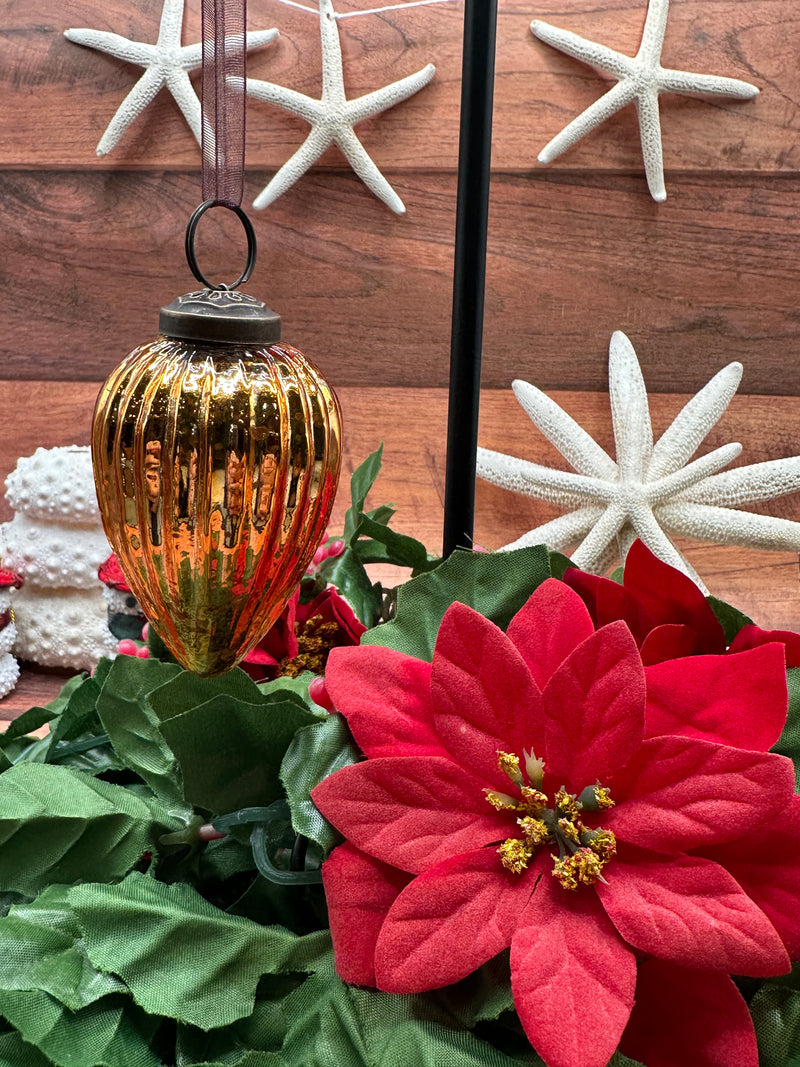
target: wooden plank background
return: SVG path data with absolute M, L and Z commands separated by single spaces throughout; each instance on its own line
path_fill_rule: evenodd
M 745 391 L 782 394 L 798 392 L 797 377 L 789 372 L 800 352 L 796 281 L 799 231 L 800 17 L 793 0 L 672 0 L 663 63 L 752 80 L 763 92 L 750 102 L 661 97 L 669 200 L 657 206 L 646 193 L 634 108 L 628 108 L 549 167 L 536 164 L 536 153 L 563 125 L 609 86 L 601 76 L 534 39 L 527 26 L 534 15 L 632 53 L 639 46 L 645 0 L 608 0 L 593 6 L 549 0 L 500 0 L 484 385 L 498 388 L 523 375 L 548 388 L 604 389 L 607 338 L 615 327 L 630 332 L 654 391 L 693 390 L 730 358 L 746 363 Z M 0 268 L 6 323 L 0 335 L 2 374 L 21 378 L 100 379 L 134 345 L 154 333 L 158 306 L 194 284 L 181 254 L 184 222 L 199 199 L 199 150 L 170 95 L 164 90 L 109 156 L 97 159 L 94 146 L 140 69 L 63 39 L 66 27 L 93 27 L 154 41 L 162 0 L 3 0 L 0 24 L 0 222 L 4 251 Z M 346 84 L 354 97 L 435 61 L 437 77 L 414 98 L 358 127 L 366 147 L 406 201 L 407 216 L 396 217 L 364 188 L 335 149 L 269 209 L 254 216 L 263 254 L 250 288 L 284 315 L 287 337 L 318 360 L 337 385 L 445 386 L 447 380 L 462 13 L 460 0 L 340 21 Z M 279 27 L 279 40 L 252 55 L 248 73 L 318 95 L 321 86 L 317 17 L 271 0 L 250 0 L 250 28 Z M 248 110 L 248 203 L 306 135 L 305 122 L 254 100 Z M 224 279 L 235 271 L 243 250 L 236 224 L 211 217 L 201 225 L 207 273 Z M 187 0 L 184 42 L 199 39 L 199 1 Z M 374 6 L 373 0 L 336 0 L 341 11 Z
M 655 205 L 646 191 L 634 109 L 626 109 L 547 168 L 535 162 L 539 149 L 609 86 L 604 78 L 534 39 L 527 26 L 535 16 L 633 55 L 640 41 L 646 1 L 500 0 L 481 444 L 550 464 L 560 463 L 517 406 L 507 386 L 517 376 L 547 388 L 608 447 L 607 350 L 611 331 L 623 328 L 635 343 L 652 397 L 657 430 L 724 364 L 736 358 L 746 367 L 741 393 L 707 446 L 743 439 L 746 463 L 800 452 L 798 265 L 800 240 L 800 10 L 792 0 L 671 0 L 663 65 L 752 80 L 762 91 L 752 102 L 661 97 L 668 201 Z M 97 158 L 94 146 L 140 70 L 63 39 L 68 27 L 92 27 L 154 43 L 163 0 L 0 0 L 0 280 L 4 320 L 0 335 L 0 483 L 17 459 L 37 446 L 88 441 L 90 411 L 99 382 L 132 347 L 156 334 L 158 307 L 195 285 L 182 258 L 187 216 L 200 199 L 199 150 L 171 97 L 164 90 L 107 157 Z M 316 361 L 341 392 L 348 421 L 346 467 L 351 468 L 383 438 L 387 451 L 379 498 L 395 500 L 398 526 L 438 548 L 441 529 L 463 3 L 447 3 L 340 20 L 347 92 L 355 97 L 435 62 L 437 76 L 418 96 L 358 127 L 362 142 L 407 204 L 407 215 L 397 218 L 367 191 L 334 148 L 270 209 L 253 215 L 260 243 L 260 261 L 249 289 L 283 314 L 286 337 Z M 797 557 L 689 545 L 691 557 L 713 590 L 774 626 L 800 626 Z M 321 87 L 318 19 L 272 0 L 248 0 L 250 29 L 280 28 L 278 41 L 251 55 L 248 73 L 317 96 Z M 306 136 L 305 122 L 255 100 L 249 107 L 246 206 Z M 544 508 L 485 485 L 478 485 L 476 541 L 494 548 L 551 515 Z M 215 211 L 200 226 L 201 262 L 214 278 L 237 273 L 244 245 L 235 221 Z M 186 0 L 183 42 L 199 41 L 200 0 Z M 31 702 L 34 680 L 2 704 L 0 715 Z M 772 513 L 800 519 L 798 499 L 774 503 Z M 380 0 L 335 0 L 339 12 L 373 7 Z

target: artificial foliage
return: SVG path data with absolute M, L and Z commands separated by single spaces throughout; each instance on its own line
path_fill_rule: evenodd
M 26 711 L 0 739 L 0 1067 L 457 1067 L 678 1067 L 785 1067 L 800 1059 L 800 976 L 788 961 L 800 957 L 800 840 L 792 771 L 800 762 L 800 673 L 797 635 L 763 631 L 637 545 L 629 553 L 623 584 L 579 571 L 539 546 L 496 555 L 458 552 L 444 564 L 389 527 L 391 508 L 365 508 L 381 459 L 377 453 L 355 472 L 346 530 L 311 566 L 294 605 L 313 603 L 333 575 L 368 632 L 330 651 L 323 679 L 308 671 L 255 680 L 239 669 L 216 679 L 199 679 L 178 667 L 151 636 L 150 657 L 120 656 L 69 682 L 51 706 Z M 537 848 L 514 820 L 538 767 L 530 746 L 545 763 L 541 785 L 551 801 L 564 783 L 562 818 L 596 844 L 601 827 L 616 835 L 617 855 L 597 849 L 602 879 L 576 864 L 577 889 L 568 888 L 569 828 L 564 825 Z M 395 594 L 367 578 L 370 560 L 415 560 L 417 573 Z M 467 854 L 475 883 L 449 879 L 444 896 L 424 891 L 432 848 L 443 872 Z M 426 760 L 443 772 L 416 812 L 398 780 Z M 347 800 L 356 779 L 394 793 L 384 831 L 365 793 Z M 598 797 L 607 778 L 615 805 L 581 812 L 567 799 L 586 779 Z M 661 901 L 664 922 L 649 922 L 641 886 Z M 550 984 L 534 973 L 558 952 L 561 970 Z M 521 757 L 498 765 L 498 740 Z M 509 901 L 525 896 L 527 910 L 510 917 Z M 472 916 L 470 937 L 447 934 Z M 539 1013 L 549 995 L 557 1019 Z M 495 916 L 484 913 L 496 886 Z M 531 708 L 517 715 L 520 691 Z M 600 1019 L 605 1005 L 617 1029 Z

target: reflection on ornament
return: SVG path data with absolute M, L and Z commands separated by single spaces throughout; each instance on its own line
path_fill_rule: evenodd
M 22 458 L 7 479 L 7 498 L 16 513 L 13 519 L 0 527 L 0 559 L 25 579 L 25 586 L 15 594 L 14 609 L 17 634 L 14 650 L 19 657 L 41 665 L 92 670 L 101 656 L 112 653 L 116 645 L 106 626 L 106 608 L 96 573 L 99 566 L 109 553 L 108 544 L 102 530 L 94 490 L 89 448 L 75 446 L 50 449 L 38 448 L 32 457 Z
M 114 371 L 101 390 L 94 418 L 93 451 L 96 484 L 106 531 L 130 587 L 156 631 L 182 665 L 200 675 L 216 675 L 235 665 L 276 621 L 323 537 L 334 498 L 340 465 L 340 411 L 334 394 L 317 370 L 294 347 L 278 342 L 280 320 L 260 302 L 239 292 L 204 290 L 178 299 L 161 313 L 162 336 L 138 348 Z
M 99 569 L 98 577 L 105 587 L 103 594 L 108 606 L 108 627 L 113 636 L 119 640 L 142 640 L 142 632 L 147 620 L 125 579 L 115 555 L 112 553 Z

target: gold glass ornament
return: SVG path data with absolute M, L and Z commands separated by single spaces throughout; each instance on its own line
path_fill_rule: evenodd
M 206 289 L 180 298 L 161 311 L 161 337 L 139 347 L 112 373 L 100 392 L 94 415 L 92 450 L 96 485 L 106 533 L 133 593 L 160 637 L 184 667 L 202 676 L 217 675 L 237 664 L 276 621 L 323 537 L 336 491 L 341 457 L 340 409 L 335 394 L 318 371 L 298 350 L 280 341 L 280 319 L 262 303 L 238 291 Z

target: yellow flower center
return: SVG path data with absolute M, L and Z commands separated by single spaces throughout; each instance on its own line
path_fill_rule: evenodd
M 303 623 L 295 623 L 295 633 L 298 645 L 298 654 L 293 658 L 284 657 L 279 661 L 280 675 L 290 677 L 297 677 L 305 671 L 311 671 L 317 674 L 323 674 L 328 655 L 334 646 L 339 629 L 337 622 L 325 622 L 321 615 L 314 615 Z
M 552 801 L 541 789 L 544 776 L 544 764 L 531 753 L 525 753 L 525 774 L 521 768 L 519 756 L 498 750 L 498 766 L 516 789 L 516 795 L 485 789 L 486 799 L 496 810 L 517 814 L 516 822 L 522 836 L 509 838 L 502 842 L 497 850 L 503 866 L 514 874 L 522 874 L 537 851 L 544 844 L 557 845 L 558 854 L 550 853 L 554 862 L 552 874 L 564 889 L 576 890 L 580 884 L 591 885 L 604 880 L 602 871 L 616 853 L 616 842 L 613 832 L 600 827 L 592 828 L 585 825 L 582 817 L 584 812 L 595 812 L 615 806 L 608 789 L 598 783 L 585 789 L 577 796 L 567 792 L 563 786 L 554 793 Z

